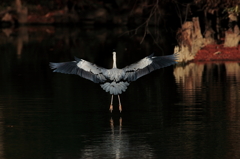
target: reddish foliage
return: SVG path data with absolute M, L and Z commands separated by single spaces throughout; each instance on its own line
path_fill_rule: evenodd
M 223 44 L 219 45 L 215 44 L 211 44 L 204 47 L 200 50 L 197 53 L 193 61 L 235 61 L 240 60 L 240 45 L 237 46 L 239 47 L 223 47 Z
M 28 18 L 28 23 L 32 24 L 36 23 L 37 24 L 50 24 L 54 22 L 54 18 L 50 17 L 35 15 L 29 15 Z

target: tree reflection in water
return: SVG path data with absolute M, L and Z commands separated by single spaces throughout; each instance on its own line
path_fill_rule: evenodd
M 203 125 L 204 120 L 214 121 L 216 129 L 221 130 L 223 125 L 226 126 L 226 134 L 220 131 L 215 133 L 217 139 L 222 142 L 222 137 L 226 139 L 226 143 L 224 142 L 225 145 L 232 145 L 227 147 L 227 156 L 240 156 L 239 148 L 240 146 L 240 142 L 234 142 L 239 140 L 240 136 L 240 108 L 239 110 L 240 102 L 240 67 L 239 63 L 235 62 L 216 62 L 214 63 L 191 63 L 183 67 L 176 67 L 174 71 L 175 80 L 178 85 L 178 90 L 182 97 L 181 102 L 177 103 L 180 107 L 181 105 L 183 111 L 182 116 L 185 122 L 196 125 L 202 125 L 198 128 L 202 127 L 207 134 L 212 133 L 208 130 L 208 126 L 211 126 L 211 123 L 204 123 L 207 125 Z

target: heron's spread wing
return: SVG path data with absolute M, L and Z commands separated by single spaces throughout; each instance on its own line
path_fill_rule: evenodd
M 75 59 L 76 61 L 67 62 L 55 63 L 50 62 L 50 66 L 52 70 L 53 68 L 53 72 L 56 72 L 68 74 L 73 74 L 78 75 L 84 78 L 94 82 L 97 83 L 104 82 L 106 79 L 103 74 L 103 72 L 105 69 L 106 68 L 99 67 L 96 65 L 89 62 L 75 57 Z
M 152 55 L 146 57 L 135 63 L 125 67 L 126 68 L 123 68 L 126 73 L 124 79 L 130 81 L 134 81 L 143 76 L 146 75 L 155 70 L 158 69 L 172 65 L 178 63 L 176 62 L 177 58 L 177 54 L 170 55 L 164 56 L 153 56 L 153 54 L 150 54 Z

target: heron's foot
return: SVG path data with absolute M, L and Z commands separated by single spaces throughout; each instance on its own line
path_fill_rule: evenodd
M 122 111 L 122 107 L 120 103 L 119 108 L 120 114 Z
M 113 105 L 111 104 L 109 109 L 112 114 L 113 109 Z

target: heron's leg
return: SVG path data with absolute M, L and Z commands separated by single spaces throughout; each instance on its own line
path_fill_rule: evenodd
M 122 108 L 120 98 L 119 94 L 118 96 L 119 104 L 119 110 L 121 114 Z
M 112 114 L 113 108 L 113 96 L 112 94 L 111 99 L 110 108 L 109 109 Z

